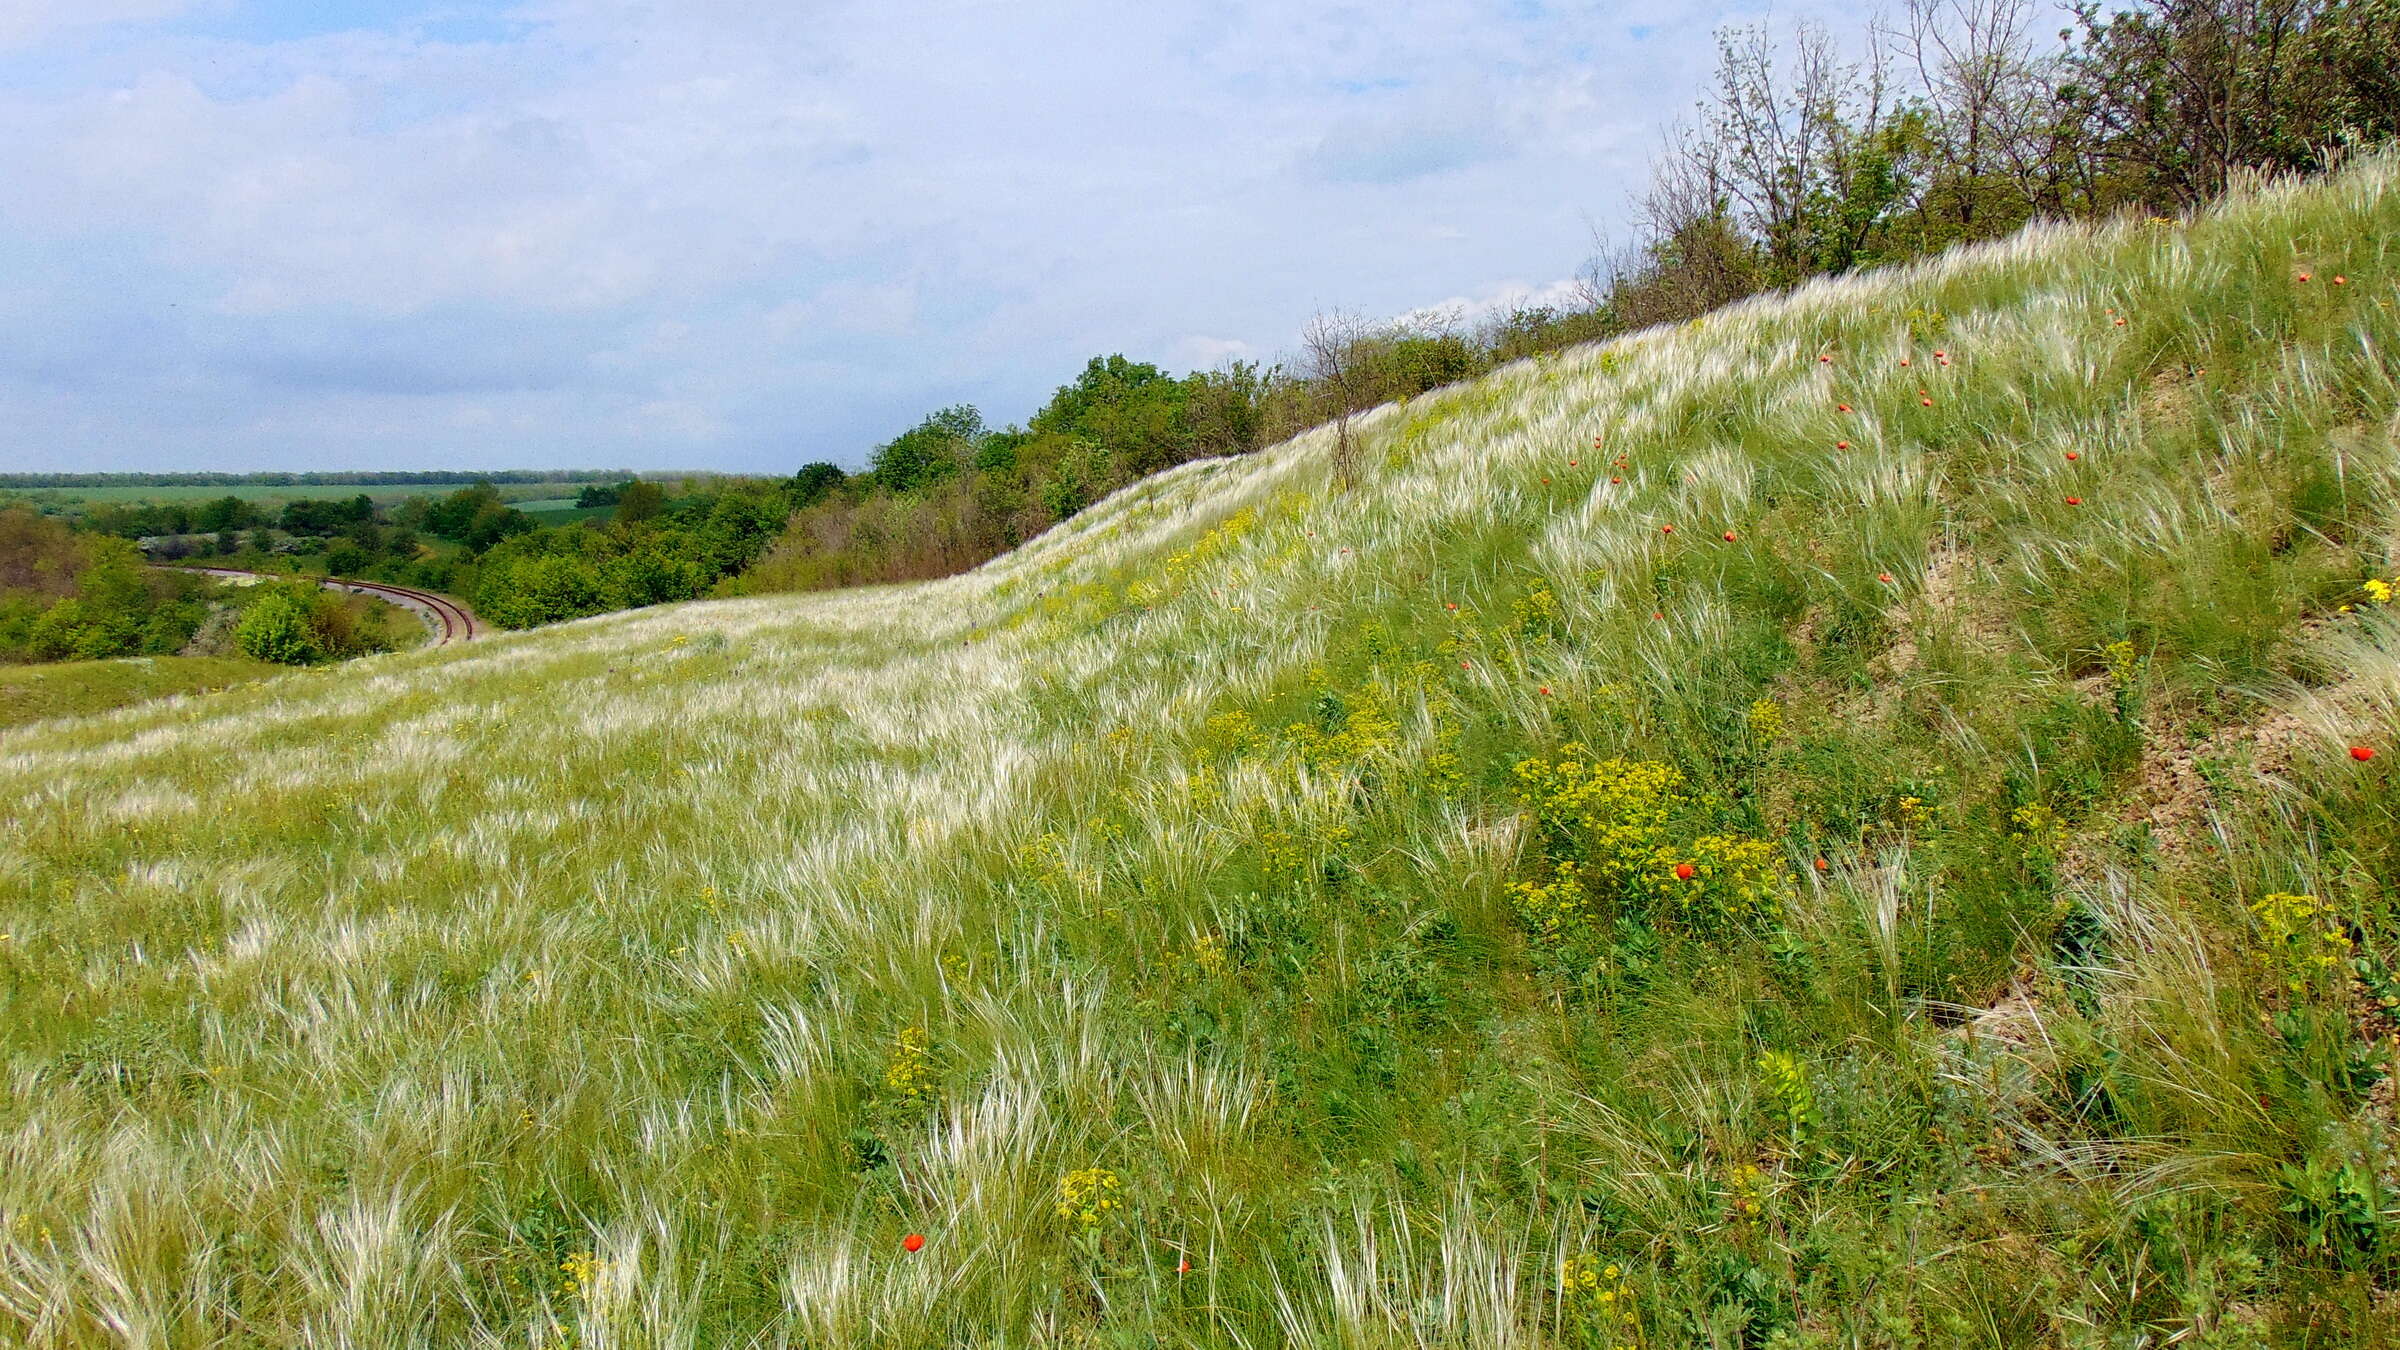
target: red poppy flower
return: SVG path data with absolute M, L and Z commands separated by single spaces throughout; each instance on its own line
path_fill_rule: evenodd
M 1692 880 L 1696 874 L 1696 868 L 1691 863 L 1678 863 L 1674 869 L 1674 874 L 1678 880 Z
M 1670 524 L 1661 526 L 1661 532 L 1665 534 L 1672 534 L 1675 528 Z
M 2351 747 L 2349 754 L 2353 759 L 2362 762 L 2370 760 L 2374 757 L 2375 752 L 2372 748 L 2361 746 Z
M 1846 404 L 1837 404 L 1837 411 L 1843 413 L 1848 413 L 1852 412 L 1851 406 Z
M 1814 860 L 1814 865 L 1815 869 L 1821 872 L 1830 871 L 1830 865 L 1828 860 L 1820 856 Z
M 1822 363 L 1831 363 L 1833 358 L 1828 354 L 1821 354 L 1818 359 Z
M 1570 460 L 1570 467 L 1579 467 L 1579 460 Z
M 1664 618 L 1663 612 L 1657 611 L 1653 611 L 1653 620 L 1663 620 Z
M 2079 452 L 2073 451 L 2069 451 L 2065 453 L 2066 459 L 2070 461 L 2077 461 L 2080 457 Z
M 2125 326 L 2127 321 L 2124 317 L 2119 317 L 2114 320 L 2115 326 Z
M 1933 406 L 1933 401 L 1928 397 L 1921 397 L 1921 402 L 1922 406 L 1929 407 Z
M 1618 476 L 1612 476 L 1610 480 L 1611 484 L 1621 484 L 1624 480 Z
M 1941 350 L 1936 350 L 1933 354 L 1937 360 L 1946 360 L 1946 352 Z
M 2311 274 L 2305 271 L 2297 274 L 2297 281 L 2305 283 L 2311 280 Z
M 1892 584 L 1894 579 L 1890 573 L 1883 572 L 1879 574 L 1879 582 L 1886 584 Z
M 1545 696 L 1551 695 L 1552 691 L 1548 685 L 1538 686 L 1538 693 Z
M 1189 1273 L 1192 1267 L 1188 1257 L 1179 1261 L 1177 1272 L 1181 1274 Z
M 1735 542 L 1737 537 L 1734 531 L 1728 530 L 1723 533 L 1722 538 L 1727 542 Z
M 2080 506 L 2083 500 L 2077 496 L 2069 496 L 2064 499 L 2066 504 L 2072 506 Z
M 922 1234 L 910 1233 L 903 1240 L 902 1245 L 907 1252 L 914 1253 L 922 1249 L 926 1240 Z
M 1542 483 L 1546 485 L 1550 484 L 1552 480 L 1549 476 L 1544 476 L 1541 480 Z
M 1837 441 L 1837 449 L 1844 450 L 1851 448 L 1850 442 L 1845 440 L 1841 441 Z
M 2337 275 L 2330 279 L 2333 285 L 2346 285 L 2346 277 L 2342 275 Z
M 1471 665 L 1468 661 L 1462 660 L 1460 664 L 1462 670 L 1471 669 Z
M 1904 367 L 1910 366 L 1911 362 L 1910 358 L 1904 357 L 1900 359 L 1899 364 Z

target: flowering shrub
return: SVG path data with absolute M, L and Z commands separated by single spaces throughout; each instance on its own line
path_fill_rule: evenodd
M 1632 1295 L 1621 1267 L 1614 1262 L 1604 1263 L 1590 1253 L 1580 1253 L 1562 1261 L 1559 1277 L 1560 1303 L 1568 1323 L 1584 1332 L 1584 1344 L 1611 1350 L 1630 1350 L 1638 1334 L 1638 1319 Z
M 1512 625 L 1519 634 L 1528 639 L 1565 639 L 1566 631 L 1555 593 L 1548 586 L 1536 586 L 1512 604 Z
M 923 1027 L 912 1026 L 903 1029 L 896 1038 L 883 1075 L 883 1086 L 897 1101 L 913 1107 L 922 1105 L 931 1096 L 933 1079 L 929 1035 Z
M 1568 744 L 1557 760 L 1527 759 L 1516 766 L 1519 791 L 1548 836 L 1554 858 L 1547 879 L 1517 882 L 1512 892 L 1520 917 L 1539 934 L 1554 937 L 1588 922 L 1594 900 L 1703 930 L 1774 914 L 1787 872 L 1773 844 L 1729 833 L 1690 834 L 1678 824 L 1698 813 L 1678 769 L 1660 762 L 1622 759 L 1586 760 L 1581 744 Z
M 2270 962 L 2276 967 L 2290 993 L 2300 993 L 2313 984 L 2333 981 L 2347 964 L 2353 952 L 2353 941 L 2333 917 L 2332 906 L 2312 895 L 2272 893 L 2250 906 L 2250 912 L 2257 918 Z
M 1061 1179 L 1055 1214 L 1072 1227 L 1087 1230 L 1098 1226 L 1107 1215 L 1121 1207 L 1122 1179 L 1113 1170 L 1097 1167 L 1087 1167 L 1070 1172 Z
M 1306 764 L 1320 771 L 1346 768 L 1365 764 L 1392 754 L 1399 746 L 1399 727 L 1382 692 L 1370 685 L 1346 699 L 1329 693 L 1320 698 L 1315 720 L 1296 722 L 1285 728 L 1284 736 Z
M 1763 1211 L 1764 1174 L 1756 1166 L 1745 1163 L 1732 1167 L 1727 1175 L 1729 1189 L 1728 1202 L 1731 1218 L 1737 1222 L 1759 1218 Z
M 1751 704 L 1746 716 L 1746 723 L 1754 745 L 1763 746 L 1771 744 L 1782 737 L 1785 727 L 1784 710 L 1778 702 L 1770 698 L 1761 698 Z

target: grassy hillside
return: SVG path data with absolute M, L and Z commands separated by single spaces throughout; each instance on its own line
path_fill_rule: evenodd
M 2391 1138 L 2400 623 L 2378 603 L 2399 535 L 2400 172 L 2383 163 L 2316 187 L 2252 196 L 2200 221 L 2043 232 L 1920 268 L 1841 281 L 1496 375 L 1364 418 L 1361 482 L 1336 491 L 1327 434 L 1158 476 L 970 576 L 920 586 L 646 610 L 0 737 L 0 1328 L 24 1345 L 1562 1346 L 2365 1345 L 2400 1325 L 2400 1179 Z
M 0 665 L 0 728 L 50 718 L 77 717 L 171 695 L 205 693 L 287 672 L 286 668 L 244 658 L 165 656 L 25 665 Z

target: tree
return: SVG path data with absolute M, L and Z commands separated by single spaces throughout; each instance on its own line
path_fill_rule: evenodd
M 477 589 L 476 608 L 500 626 L 515 628 L 530 627 L 601 612 L 607 606 L 599 570 L 586 558 L 559 554 L 502 559 L 488 567 Z
M 659 484 L 636 479 L 627 482 L 619 489 L 613 517 L 616 523 L 629 525 L 651 520 L 659 514 L 665 504 L 665 492 Z
M 372 560 L 369 554 L 355 542 L 344 540 L 337 543 L 326 552 L 325 565 L 327 573 L 332 576 L 355 576 L 369 566 Z
M 971 405 L 946 406 L 877 450 L 872 457 L 870 471 L 877 484 L 889 491 L 904 493 L 918 491 L 949 477 L 972 459 L 975 449 L 986 433 L 981 413 Z
M 424 509 L 423 527 L 429 532 L 441 537 L 463 540 L 489 508 L 501 506 L 498 490 L 487 481 L 480 482 L 449 494 Z
M 254 659 L 290 665 L 303 665 L 317 662 L 323 655 L 311 618 L 311 607 L 281 588 L 261 596 L 248 606 L 234 632 L 236 647 Z
M 194 531 L 205 533 L 219 533 L 252 525 L 262 520 L 262 513 L 248 501 L 238 495 L 227 495 L 204 503 L 193 515 L 189 523 Z
M 1323 406 L 1330 412 L 1335 424 L 1336 440 L 1333 462 L 1336 489 L 1346 490 L 1354 485 L 1357 477 L 1357 453 L 1350 423 L 1353 412 L 1363 406 L 1357 355 L 1363 339 L 1373 330 L 1358 316 L 1339 311 L 1326 311 L 1313 317 L 1302 332 L 1303 358 Z
M 1278 373 L 1263 370 L 1258 363 L 1235 360 L 1219 370 L 1193 373 L 1185 379 L 1184 409 L 1189 426 L 1189 444 L 1194 455 L 1221 456 L 1252 452 L 1261 444 L 1266 396 Z
M 1125 481 L 1189 459 L 1192 437 L 1185 411 L 1188 387 L 1154 365 L 1114 355 L 1090 358 L 1075 383 L 1058 388 L 1050 402 L 1030 419 L 1027 430 L 1035 434 L 1053 434 L 1102 448 L 1116 467 L 1115 477 Z
M 471 551 L 481 552 L 489 549 L 501 541 L 534 529 L 533 521 L 521 511 L 498 502 L 495 498 L 484 503 L 461 535 Z
M 0 508 L 0 590 L 54 597 L 72 594 L 78 578 L 91 559 L 85 540 L 78 539 L 65 523 L 21 507 Z
M 831 463 L 819 461 L 803 465 L 784 485 L 792 510 L 801 510 L 814 505 L 842 486 L 846 480 L 845 472 Z

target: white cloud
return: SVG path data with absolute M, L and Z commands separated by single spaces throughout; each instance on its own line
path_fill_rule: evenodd
M 1568 273 L 1638 179 L 1662 114 L 1688 102 L 1717 12 L 1663 5 L 1512 7 L 1434 0 L 1379 6 L 1033 0 L 1026 4 L 573 0 L 444 8 L 458 22 L 272 38 L 207 25 L 243 12 L 226 0 L 172 25 L 66 29 L 69 12 L 155 18 L 180 5 L 111 0 L 112 8 L 14 3 L 0 27 L 45 41 L 39 65 L 0 66 L 0 248 L 39 264 L 0 276 L 0 322 L 30 338 L 0 356 L 0 413 L 45 467 L 418 465 L 604 461 L 779 469 L 811 457 L 850 461 L 933 406 L 974 400 L 995 423 L 1019 419 L 1096 351 L 1198 367 L 1274 353 L 1319 308 L 1401 314 L 1440 294 L 1485 311 L 1539 290 L 1500 279 Z
M 1519 310 L 1539 307 L 1572 308 L 1583 299 L 1581 283 L 1573 278 L 1564 278 L 1537 285 L 1518 281 L 1501 282 L 1469 295 L 1458 295 L 1426 305 L 1416 306 L 1391 317 L 1391 323 L 1440 329 L 1464 329 Z
M 1240 339 L 1190 335 L 1174 344 L 1172 355 L 1175 360 L 1188 369 L 1212 369 L 1232 361 L 1258 360 L 1264 353 L 1253 343 Z
M 0 50 L 29 46 L 71 30 L 96 28 L 120 23 L 168 18 L 191 8 L 192 0 L 0 0 Z

